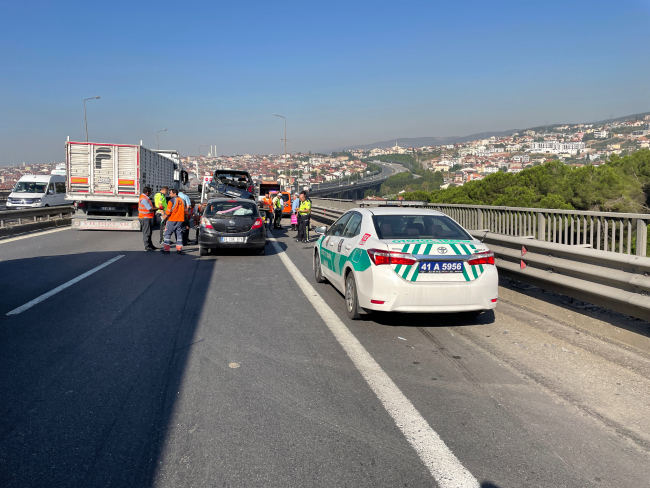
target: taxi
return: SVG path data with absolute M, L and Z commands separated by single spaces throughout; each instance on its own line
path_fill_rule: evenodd
M 432 312 L 478 312 L 495 308 L 498 297 L 498 277 L 493 254 L 484 243 L 474 238 L 456 222 L 448 216 L 433 210 L 403 207 L 399 208 L 375 207 L 349 210 L 330 227 L 320 227 L 315 230 L 320 236 L 314 247 L 313 265 L 316 281 L 322 283 L 327 281 L 344 294 L 348 316 L 358 320 L 361 312 L 386 311 L 427 313 Z

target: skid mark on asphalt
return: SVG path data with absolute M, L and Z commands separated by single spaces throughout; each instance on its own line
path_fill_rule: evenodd
M 441 488 L 479 488 L 479 483 L 474 477 L 460 462 L 439 436 L 431 427 L 391 379 L 304 277 L 275 239 L 271 237 L 270 240 L 283 263 L 309 301 L 321 317 L 361 374 L 416 452 Z

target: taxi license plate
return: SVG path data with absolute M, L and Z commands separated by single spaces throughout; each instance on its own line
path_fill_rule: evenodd
M 245 238 L 243 237 L 221 237 L 221 242 L 226 243 L 241 243 L 245 242 Z
M 419 265 L 419 273 L 461 273 L 463 270 L 463 262 L 461 261 L 446 262 L 434 261 L 430 261 L 426 262 L 421 262 Z

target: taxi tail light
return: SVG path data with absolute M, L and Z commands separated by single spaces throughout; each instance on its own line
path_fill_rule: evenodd
M 494 257 L 494 253 L 490 251 L 485 252 L 473 253 L 467 263 L 469 265 L 494 265 L 495 263 Z
M 368 253 L 373 263 L 378 266 L 381 265 L 413 265 L 417 263 L 417 259 L 414 258 L 412 254 L 374 249 L 368 249 Z
M 252 229 L 262 228 L 263 224 L 263 219 L 261 218 L 257 218 L 251 228 Z
M 201 226 L 208 229 L 214 229 L 211 223 L 206 217 L 202 217 L 201 220 Z

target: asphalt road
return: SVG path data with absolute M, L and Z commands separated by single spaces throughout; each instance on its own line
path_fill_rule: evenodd
M 328 284 L 316 284 L 311 271 L 312 246 L 293 242 L 293 231 L 275 231 L 278 247 L 269 244 L 266 257 L 233 251 L 200 258 L 194 245 L 185 256 L 142 252 L 139 233 L 54 230 L 17 240 L 0 241 L 0 264 L 4 285 L 0 301 L 0 485 L 8 487 L 117 487 L 316 486 L 464 486 L 454 478 L 437 483 L 433 476 L 465 469 L 483 487 L 650 487 L 650 354 L 583 331 L 585 315 L 503 288 L 499 308 L 474 319 L 455 315 L 369 315 L 356 322 L 348 320 L 341 295 Z M 420 419 L 441 439 L 433 454 L 453 453 L 459 465 L 452 469 L 437 458 L 425 458 L 405 432 Z M 348 350 L 354 340 L 361 358 L 376 363 L 381 385 L 374 384 Z M 101 269 L 16 314 L 5 315 L 103 265 Z M 408 401 L 394 402 L 376 393 L 389 383 Z M 301 287 L 280 253 L 286 256 L 312 288 Z M 334 321 L 351 334 L 347 340 L 333 333 Z

